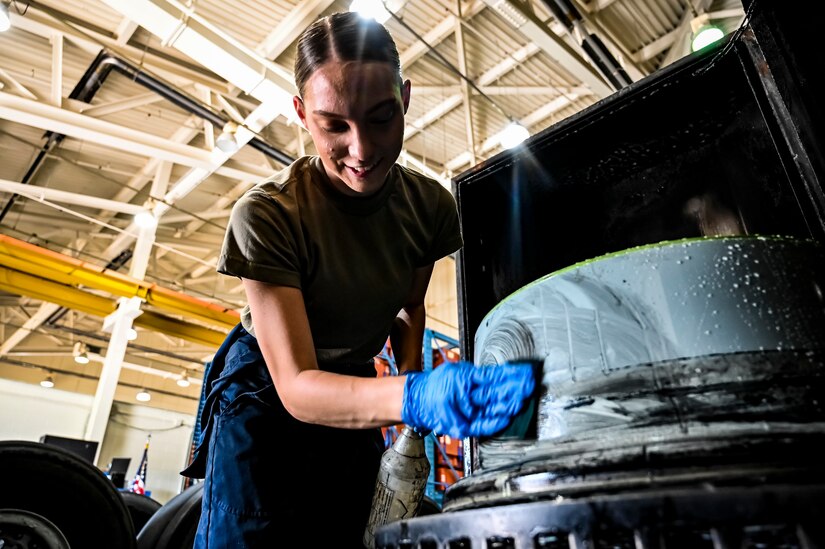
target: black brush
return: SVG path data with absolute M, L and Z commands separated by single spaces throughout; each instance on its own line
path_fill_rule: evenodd
M 528 364 L 533 369 L 535 384 L 533 392 L 526 400 L 522 409 L 512 420 L 508 426 L 492 437 L 499 440 L 536 440 L 538 436 L 538 420 L 539 402 L 543 392 L 542 388 L 543 370 L 544 361 L 537 359 L 521 359 L 509 361 L 513 364 Z

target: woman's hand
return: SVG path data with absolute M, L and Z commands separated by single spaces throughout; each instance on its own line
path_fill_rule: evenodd
M 406 376 L 401 414 L 403 422 L 413 427 L 424 428 L 456 438 L 492 435 L 504 429 L 523 407 L 525 400 L 533 394 L 536 382 L 533 368 L 528 364 L 509 364 L 479 367 L 466 362 L 445 364 L 429 372 L 411 373 Z

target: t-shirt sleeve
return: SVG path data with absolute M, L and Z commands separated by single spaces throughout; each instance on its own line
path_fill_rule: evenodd
M 281 203 L 276 199 L 263 193 L 253 192 L 246 194 L 237 201 L 232 211 L 217 266 L 217 271 L 224 274 L 275 284 L 301 288 L 300 264 L 296 231 L 288 211 L 290 205 Z
M 433 243 L 430 253 L 425 256 L 423 264 L 428 265 L 454 252 L 463 246 L 463 241 L 461 236 L 456 202 L 450 192 L 439 184 L 440 191 L 438 195 L 438 207 L 434 226 Z

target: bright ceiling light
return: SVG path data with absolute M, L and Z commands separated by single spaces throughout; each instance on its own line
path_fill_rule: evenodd
M 73 353 L 74 361 L 79 364 L 88 364 L 90 361 L 86 348 L 85 344 L 81 341 L 77 341 L 73 347 Z
M 180 387 L 185 388 L 190 386 L 191 383 L 187 374 L 185 372 L 177 379 L 176 384 Z
M 708 46 L 724 38 L 725 34 L 721 28 L 713 25 L 706 25 L 695 31 L 691 46 L 692 51 L 695 52 Z
M 137 331 L 133 328 L 129 328 L 129 330 L 127 334 L 127 340 L 132 341 L 136 340 L 138 336 L 138 335 Z
M 236 134 L 239 126 L 234 122 L 230 121 L 225 124 L 220 135 L 215 139 L 215 146 L 224 153 L 230 154 L 235 152 L 239 149 L 239 145 L 237 141 Z
M 144 388 L 137 393 L 135 397 L 137 401 L 142 402 L 147 402 L 151 400 L 151 394 Z
M 349 12 L 355 12 L 365 18 L 371 18 L 382 24 L 386 22 L 391 16 L 390 12 L 385 8 L 384 3 L 380 0 L 354 0 L 349 8 Z
M 53 388 L 54 386 L 54 381 L 51 375 L 49 375 L 41 381 L 40 380 L 40 385 L 45 388 Z
M 134 222 L 138 227 L 145 228 L 149 228 L 153 227 L 157 225 L 157 220 L 153 214 L 149 211 L 142 211 L 134 216 Z
M 500 143 L 503 148 L 508 149 L 514 148 L 520 144 L 530 136 L 529 131 L 523 126 L 517 122 L 512 122 L 500 133 Z
M 0 3 L 0 32 L 7 31 L 11 26 L 10 18 L 8 8 L 5 4 Z

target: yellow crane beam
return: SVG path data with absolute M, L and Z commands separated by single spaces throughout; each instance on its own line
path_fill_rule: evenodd
M 113 300 L 87 292 L 72 286 L 49 280 L 16 270 L 0 266 L 0 290 L 45 301 L 93 315 L 104 317 L 115 311 L 117 303 Z M 151 311 L 145 311 L 133 321 L 135 325 L 151 330 L 160 332 L 192 342 L 217 348 L 226 336 L 224 332 L 162 315 Z
M 153 283 L 141 280 L 4 235 L 0 235 L 0 265 L 21 272 L 30 274 L 42 279 L 56 282 L 63 285 L 88 287 L 123 297 L 139 297 L 147 303 L 164 311 L 194 319 L 223 328 L 230 329 L 240 321 L 238 312 Z

